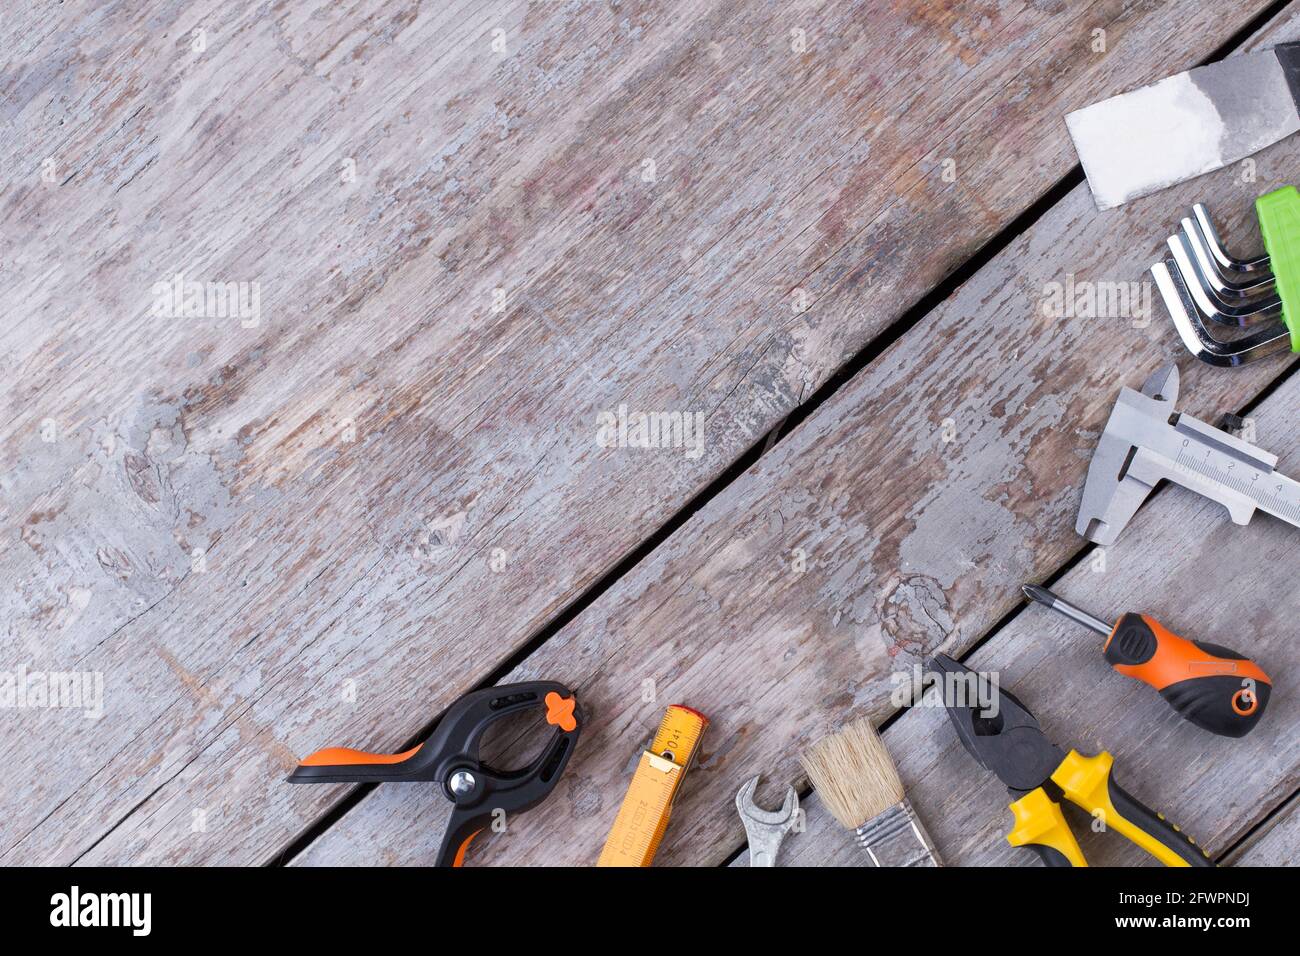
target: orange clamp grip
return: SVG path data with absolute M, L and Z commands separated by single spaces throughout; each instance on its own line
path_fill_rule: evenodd
M 458 849 L 452 864 L 453 867 L 462 867 L 464 864 L 464 859 L 470 844 L 478 834 L 482 832 L 481 829 L 473 832 L 465 839 Z
M 366 765 L 373 764 L 389 765 L 400 763 L 412 757 L 420 750 L 421 744 L 407 751 L 396 754 L 380 754 L 345 748 L 328 748 L 315 752 L 301 761 L 302 766 Z
M 575 714 L 576 702 L 576 696 L 564 697 L 554 691 L 546 693 L 545 702 L 547 710 L 546 719 L 549 724 L 559 726 L 564 732 L 573 732 L 577 727 L 577 722 Z

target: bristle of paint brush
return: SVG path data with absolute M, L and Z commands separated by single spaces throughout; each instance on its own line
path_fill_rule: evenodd
M 861 719 L 847 725 L 839 732 L 822 739 L 801 756 L 801 761 L 819 797 L 840 824 L 855 832 L 856 841 L 869 855 L 876 866 L 940 866 L 934 845 L 906 798 L 901 780 L 885 745 L 869 720 Z

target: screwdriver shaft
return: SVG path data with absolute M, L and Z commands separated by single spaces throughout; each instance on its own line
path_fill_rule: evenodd
M 1048 607 L 1086 627 L 1100 634 L 1110 636 L 1113 626 L 1089 614 L 1080 608 L 1066 601 L 1047 589 L 1038 585 L 1027 584 L 1022 586 L 1025 595 L 1032 600 Z

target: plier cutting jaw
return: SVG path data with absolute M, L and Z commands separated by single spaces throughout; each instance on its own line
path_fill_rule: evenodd
M 1112 757 L 1107 751 L 1088 758 L 1073 750 L 1065 752 L 1044 735 L 1034 715 L 1012 693 L 997 688 L 995 704 L 987 709 L 972 701 L 991 701 L 993 688 L 988 679 L 942 653 L 932 659 L 931 670 L 940 676 L 955 675 L 972 692 L 963 703 L 950 702 L 945 692 L 944 707 L 963 745 L 976 761 L 996 775 L 1015 798 L 1009 806 L 1016 820 L 1007 840 L 1014 846 L 1027 847 L 1051 867 L 1082 867 L 1088 864 L 1061 810 L 1062 800 L 1078 805 L 1108 830 L 1115 830 L 1166 865 L 1213 867 L 1213 863 L 1196 842 L 1122 789 L 1111 777 Z M 942 681 L 941 687 L 953 687 L 956 682 Z

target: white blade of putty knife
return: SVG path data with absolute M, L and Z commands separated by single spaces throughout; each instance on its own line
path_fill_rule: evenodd
M 1151 85 L 1119 95 L 1066 115 L 1066 122 L 1098 208 L 1107 209 L 1237 161 L 1300 130 L 1297 95 L 1300 90 L 1300 43 L 1287 43 L 1265 51 L 1237 56 L 1172 76 Z

